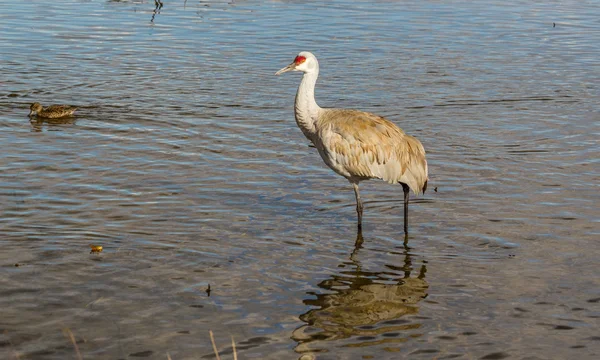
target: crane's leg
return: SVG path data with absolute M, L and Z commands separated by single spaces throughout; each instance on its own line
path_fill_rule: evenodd
M 356 256 L 361 248 L 364 241 L 362 233 L 362 230 L 358 229 L 357 234 L 357 236 L 355 242 L 355 247 L 351 254 L 350 258 L 352 261 L 356 261 Z
M 360 196 L 359 192 L 358 183 L 352 183 L 354 189 L 356 200 L 356 209 L 358 217 L 358 231 L 361 232 L 362 230 L 362 221 L 363 205 Z
M 408 185 L 403 183 L 401 183 L 403 188 L 404 196 L 404 231 L 407 236 L 408 234 L 408 211 L 409 193 L 410 189 Z

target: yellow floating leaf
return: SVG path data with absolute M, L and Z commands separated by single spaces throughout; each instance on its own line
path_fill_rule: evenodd
M 89 253 L 98 253 L 102 252 L 103 248 L 102 246 L 98 245 L 96 245 L 90 244 L 91 252 Z

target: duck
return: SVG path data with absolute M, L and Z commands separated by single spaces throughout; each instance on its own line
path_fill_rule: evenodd
M 36 116 L 39 118 L 48 118 L 52 119 L 55 118 L 60 118 L 70 116 L 77 110 L 77 107 L 69 105 L 51 105 L 44 108 L 40 103 L 36 102 L 30 106 L 30 110 L 29 117 Z

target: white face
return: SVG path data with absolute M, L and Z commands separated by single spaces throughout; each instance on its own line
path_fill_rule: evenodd
M 300 52 L 295 59 L 296 65 L 294 71 L 301 71 L 306 73 L 309 72 L 313 72 L 318 69 L 318 63 L 316 57 L 312 53 L 308 52 Z
M 301 71 L 305 73 L 309 73 L 313 72 L 318 71 L 318 63 L 315 56 L 309 52 L 300 52 L 291 64 L 277 72 L 276 75 L 286 72 L 291 71 Z

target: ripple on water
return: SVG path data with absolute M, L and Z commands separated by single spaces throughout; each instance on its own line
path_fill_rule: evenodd
M 62 329 L 69 328 L 83 357 L 152 358 L 168 352 L 172 358 L 214 357 L 207 330 L 213 330 L 222 355 L 231 356 L 230 336 L 234 336 L 240 357 L 269 358 L 453 358 L 466 355 L 484 359 L 529 356 L 593 359 L 598 339 L 588 333 L 598 319 L 597 240 L 597 108 L 598 77 L 597 5 L 587 1 L 546 4 L 517 1 L 508 6 L 485 0 L 468 6 L 436 2 L 334 1 L 323 5 L 300 2 L 161 2 L 116 1 L 76 2 L 58 0 L 50 3 L 17 2 L 3 11 L 3 75 L 0 93 L 0 210 L 3 328 L 0 345 L 21 357 L 67 358 L 75 356 L 73 344 Z M 274 72 L 305 48 L 318 54 L 322 74 L 316 89 L 319 105 L 364 109 L 385 116 L 422 141 L 429 155 L 431 192 L 411 199 L 409 243 L 402 234 L 402 198 L 400 187 L 373 181 L 360 184 L 366 207 L 362 248 L 356 249 L 354 197 L 349 183 L 327 169 L 293 122 L 293 98 L 300 76 L 274 77 Z M 29 121 L 27 115 L 31 102 L 73 104 L 81 107 L 72 119 Z M 103 245 L 103 253 L 90 254 L 89 244 Z

